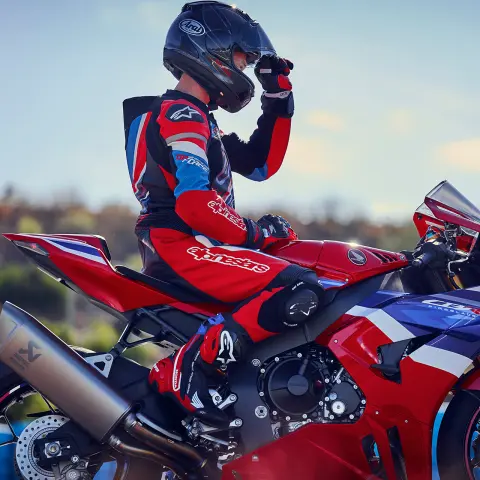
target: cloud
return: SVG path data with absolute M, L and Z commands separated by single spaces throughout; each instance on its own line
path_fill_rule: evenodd
M 388 112 L 387 123 L 388 127 L 393 133 L 401 135 L 406 134 L 412 132 L 415 126 L 415 122 L 412 111 L 407 109 L 396 109 Z
M 339 175 L 341 171 L 341 153 L 330 143 L 324 139 L 305 136 L 292 135 L 287 152 L 285 165 L 289 171 L 289 175 L 321 175 L 322 178 L 329 177 L 335 177 Z
M 439 147 L 438 152 L 445 164 L 455 167 L 468 172 L 480 172 L 480 138 L 473 138 L 471 139 L 452 142 Z
M 307 119 L 307 123 L 310 125 L 323 128 L 330 131 L 339 131 L 343 130 L 345 126 L 345 122 L 343 118 L 339 115 L 331 112 L 319 110 L 313 110 L 308 114 Z

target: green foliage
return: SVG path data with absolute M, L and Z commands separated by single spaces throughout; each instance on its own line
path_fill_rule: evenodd
M 95 231 L 96 223 L 95 218 L 91 212 L 83 208 L 77 208 L 70 211 L 64 216 L 60 218 L 57 224 L 57 231 L 64 233 L 70 233 L 91 234 Z
M 64 315 L 66 298 L 66 288 L 32 266 L 28 265 L 22 265 L 8 264 L 0 269 L 0 301 L 9 301 L 28 311 L 34 315 L 45 317 L 52 319 L 59 319 Z
M 114 327 L 114 326 L 106 322 L 96 320 L 90 324 L 87 332 L 82 337 L 82 341 L 80 346 L 99 352 L 104 351 L 102 352 L 108 351 L 118 342 L 119 334 Z
M 42 225 L 37 219 L 30 215 L 24 215 L 18 220 L 16 232 L 29 233 L 42 233 Z

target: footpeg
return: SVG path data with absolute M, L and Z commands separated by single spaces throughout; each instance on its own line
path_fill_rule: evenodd
M 243 426 L 243 422 L 241 418 L 236 418 L 231 421 L 225 428 L 208 425 L 202 422 L 195 417 L 191 422 L 183 421 L 182 423 L 185 427 L 189 435 L 193 438 L 200 436 L 204 436 L 206 434 L 210 434 L 220 432 L 225 432 L 232 429 L 237 429 Z
M 230 393 L 224 400 L 221 396 L 216 390 L 210 389 L 209 392 L 212 398 L 212 400 L 214 404 L 218 409 L 223 410 L 235 403 L 238 399 L 237 395 L 233 393 Z

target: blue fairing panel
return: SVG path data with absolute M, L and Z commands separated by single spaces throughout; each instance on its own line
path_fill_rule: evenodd
M 470 358 L 475 358 L 480 352 L 480 291 L 471 289 L 424 296 L 409 295 L 383 308 L 383 310 L 405 327 L 415 336 L 431 334 L 436 335 L 435 339 L 428 343 L 433 346 L 461 354 Z

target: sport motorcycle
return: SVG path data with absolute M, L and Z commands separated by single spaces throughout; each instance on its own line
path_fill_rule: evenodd
M 242 480 L 272 479 L 431 480 L 435 456 L 441 480 L 474 480 L 480 473 L 480 211 L 446 180 L 429 192 L 412 217 L 421 238 L 413 251 L 394 252 L 335 241 L 282 241 L 266 252 L 315 271 L 326 290 L 327 305 L 304 324 L 251 347 L 242 363 L 233 364 L 209 390 L 215 405 L 228 415 L 230 423 L 225 428 L 213 427 L 181 411 L 176 404 L 148 387 L 149 368 L 124 356 L 127 350 L 149 343 L 158 346 L 159 358 L 183 346 L 207 318 L 225 310 L 225 305 L 208 304 L 197 294 L 123 266 L 113 266 L 105 238 L 93 235 L 3 234 L 45 273 L 122 321 L 125 329 L 108 352 L 94 352 L 66 344 L 31 315 L 7 301 L 0 308 L 0 419 L 11 432 L 11 438 L 0 446 L 10 445 L 19 479 L 92 480 L 104 464 L 116 460 L 115 480 L 159 479 L 164 478 Z M 32 397 L 43 397 L 48 409 L 30 413 L 18 432 L 9 413 Z M 433 435 L 435 418 L 445 409 L 436 440 Z M 209 248 L 197 252 L 200 262 Z

